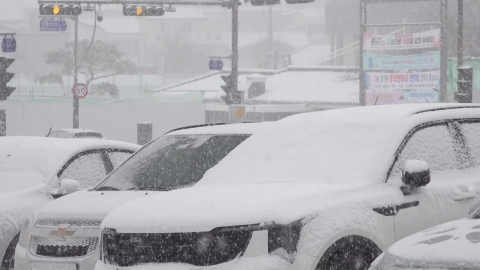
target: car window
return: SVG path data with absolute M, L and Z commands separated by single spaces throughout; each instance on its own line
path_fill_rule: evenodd
M 62 131 L 58 131 L 57 138 L 70 138 L 70 134 L 66 132 Z
M 427 127 L 419 130 L 410 138 L 399 155 L 398 159 L 393 168 L 392 175 L 397 175 L 401 173 L 406 161 L 411 160 L 422 160 L 429 163 L 431 172 L 434 173 L 438 171 L 463 168 L 462 162 L 457 158 L 454 141 L 454 138 L 446 123 L 440 125 Z
M 472 160 L 473 166 L 480 166 L 480 122 L 467 122 L 459 124 L 468 150 L 468 154 Z
M 67 179 L 77 180 L 82 188 L 86 188 L 94 186 L 100 181 L 107 175 L 107 171 L 101 151 L 97 150 L 93 151 L 88 151 L 80 154 L 74 157 L 62 170 L 59 174 L 59 180 Z
M 80 133 L 76 133 L 74 137 L 77 138 L 98 138 L 100 139 L 104 137 L 101 134 L 93 132 L 82 132 Z
M 112 149 L 113 150 L 108 150 L 108 155 L 112 164 L 114 168 L 116 168 L 131 156 L 133 153 L 132 151 L 128 151 Z
M 49 134 L 48 133 L 48 137 L 57 137 L 58 135 L 58 131 L 54 131 Z
M 96 189 L 122 190 L 131 189 L 164 189 L 168 190 L 191 186 L 198 182 L 203 176 L 206 171 L 213 167 L 229 153 L 241 143 L 249 137 L 248 135 L 190 135 L 186 136 L 167 136 L 161 137 L 139 151 L 120 167 L 109 175 Z

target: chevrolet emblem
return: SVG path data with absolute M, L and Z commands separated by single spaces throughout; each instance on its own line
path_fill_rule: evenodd
M 51 231 L 50 236 L 59 237 L 57 238 L 62 238 L 67 236 L 71 236 L 77 231 L 75 230 L 68 230 L 64 228 L 57 228 L 59 229 L 55 231 Z

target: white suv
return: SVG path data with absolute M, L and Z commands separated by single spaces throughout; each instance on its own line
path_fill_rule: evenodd
M 214 166 L 231 151 L 244 141 L 254 132 L 268 124 L 237 124 L 183 129 L 172 132 L 151 142 L 137 152 L 109 175 L 94 189 L 73 194 L 59 199 L 50 203 L 36 211 L 34 216 L 25 224 L 20 236 L 20 241 L 16 248 L 15 261 L 15 270 L 47 270 L 58 269 L 67 270 L 71 269 L 78 270 L 93 269 L 99 255 L 99 249 L 100 225 L 103 218 L 113 209 L 125 203 L 136 199 L 156 195 L 165 194 L 171 190 L 189 187 L 196 184 L 207 170 Z
M 125 204 L 111 212 L 102 223 L 102 258 L 95 270 L 146 269 L 343 269 L 367 269 L 378 255 L 397 240 L 431 226 L 466 216 L 469 205 L 478 195 L 480 184 L 480 107 L 468 107 L 452 104 L 375 106 L 296 115 L 272 124 L 268 129 L 254 135 L 208 172 L 195 188 L 173 191 L 163 196 L 153 196 Z

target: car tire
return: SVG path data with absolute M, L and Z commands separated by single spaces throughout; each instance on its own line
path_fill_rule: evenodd
M 349 236 L 340 239 L 331 246 L 323 255 L 315 269 L 316 270 L 341 270 L 345 269 L 360 270 L 368 270 L 371 264 L 382 252 L 378 246 L 370 240 L 361 236 Z
M 17 243 L 18 243 L 20 234 L 17 234 L 10 243 L 6 251 L 1 263 L 0 270 L 10 270 L 14 269 L 14 262 L 15 250 Z

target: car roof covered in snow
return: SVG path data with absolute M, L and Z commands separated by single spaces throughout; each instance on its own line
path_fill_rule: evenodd
M 247 134 L 249 135 L 260 132 L 272 124 L 273 123 L 267 122 L 261 123 L 249 123 L 227 124 L 223 124 L 209 125 L 194 127 L 189 127 L 178 129 L 166 134 L 167 136 L 182 135 L 205 134 L 211 135 L 234 134 Z
M 413 105 L 388 105 L 342 109 L 294 115 L 274 123 L 257 133 L 234 150 L 214 168 L 206 173 L 199 185 L 228 185 L 232 184 L 308 182 L 329 184 L 364 183 L 377 183 L 385 180 L 399 145 L 411 129 L 418 125 L 426 122 L 445 119 L 466 118 L 480 118 L 480 107 L 449 104 L 435 104 Z M 249 169 L 239 170 L 239 166 Z M 227 181 L 225 175 L 229 176 Z
M 462 219 L 455 221 L 446 223 L 422 231 L 405 238 L 392 245 L 377 262 L 382 269 L 390 269 L 395 266 L 406 266 L 414 268 L 423 267 L 430 269 L 478 269 L 480 266 L 480 259 L 478 256 L 478 250 L 480 247 L 480 220 L 476 219 Z
M 42 137 L 0 137 L 0 192 L 15 190 L 31 187 L 36 184 L 42 183 L 58 171 L 71 157 L 80 152 L 92 149 L 105 148 L 114 148 L 135 151 L 139 149 L 139 145 L 121 142 L 105 140 L 96 140 L 80 139 L 70 140 Z

